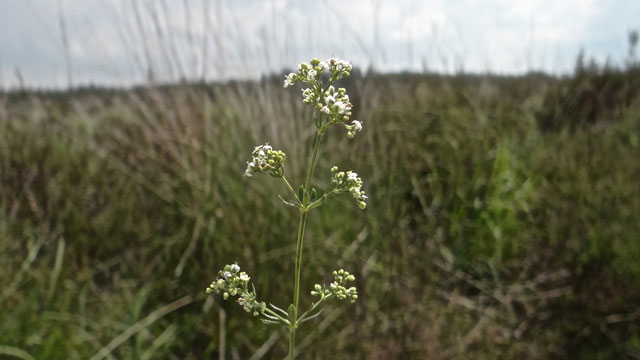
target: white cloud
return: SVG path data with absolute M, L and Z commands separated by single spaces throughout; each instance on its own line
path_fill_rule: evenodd
M 570 71 L 580 47 L 601 60 L 608 55 L 622 61 L 626 52 L 626 30 L 640 27 L 640 2 L 580 0 L 553 1 L 549 0 L 486 0 L 481 2 L 473 0 L 356 0 L 350 1 L 236 0 L 232 2 L 201 0 L 159 2 L 152 0 L 134 2 L 110 0 L 62 0 L 66 23 L 75 83 L 89 82 L 127 84 L 144 79 L 151 65 L 158 80 L 169 80 L 184 76 L 195 78 L 255 77 L 264 73 L 276 71 L 315 56 L 326 57 L 334 55 L 350 59 L 357 65 L 366 67 L 372 64 L 383 70 L 419 69 L 424 61 L 431 70 L 455 71 L 462 66 L 468 71 L 524 72 L 532 68 L 555 72 Z M 0 50 L 0 61 L 4 83 L 16 83 L 11 69 L 19 68 L 27 82 L 38 85 L 65 85 L 66 73 L 57 6 L 58 2 L 41 0 L 5 0 L 0 5 Z

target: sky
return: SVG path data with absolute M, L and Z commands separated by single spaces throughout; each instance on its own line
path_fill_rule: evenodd
M 313 57 L 322 59 L 334 56 L 351 61 L 357 67 L 385 72 L 404 71 L 469 72 L 480 73 L 519 74 L 531 71 L 543 71 L 554 74 L 571 73 L 581 49 L 590 58 L 622 65 L 628 58 L 628 32 L 640 28 L 640 0 L 482 0 L 341 0 L 297 1 L 285 0 L 1 0 L 0 5 L 0 88 L 23 86 L 42 88 L 62 88 L 86 85 L 127 86 L 150 82 L 172 82 L 182 80 L 216 80 L 258 78 L 262 75 L 281 72 Z

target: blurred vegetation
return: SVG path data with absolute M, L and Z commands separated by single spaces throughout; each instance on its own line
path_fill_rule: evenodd
M 305 244 L 303 284 L 309 287 L 339 266 L 355 273 L 360 294 L 354 313 L 335 306 L 317 320 L 316 330 L 301 331 L 299 347 L 307 359 L 376 359 L 615 358 L 640 357 L 640 66 L 632 61 L 623 69 L 578 61 L 575 76 L 560 78 L 537 74 L 515 77 L 459 75 L 356 75 L 346 84 L 366 129 L 349 144 L 341 129 L 332 129 L 314 183 L 327 187 L 330 165 L 354 169 L 363 177 L 370 201 L 366 211 L 357 211 L 348 200 L 332 202 L 311 215 Z M 285 334 L 256 322 L 235 304 L 203 295 L 220 266 L 235 260 L 254 277 L 259 296 L 285 307 L 293 287 L 292 273 L 297 212 L 281 205 L 274 194 L 286 192 L 278 182 L 265 178 L 248 180 L 242 176 L 252 146 L 267 141 L 289 154 L 288 177 L 299 184 L 314 134 L 297 91 L 283 91 L 280 76 L 256 82 L 180 85 L 124 90 L 82 89 L 64 93 L 20 91 L 0 94 L 0 356 L 43 359 L 219 359 L 221 347 L 228 359 L 281 358 L 286 352 Z

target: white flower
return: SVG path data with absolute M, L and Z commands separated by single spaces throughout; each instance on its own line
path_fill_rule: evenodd
M 230 267 L 232 272 L 239 272 L 240 270 L 240 266 L 235 263 L 230 266 L 232 267 Z
M 336 108 L 339 114 L 344 114 L 345 110 L 345 105 L 342 101 L 338 101 L 333 104 L 334 108 Z
M 269 172 L 272 176 L 281 177 L 284 170 L 283 165 L 286 160 L 286 156 L 282 151 L 276 150 L 274 151 L 270 145 L 264 144 L 254 148 L 252 155 L 251 161 L 247 162 L 247 168 L 245 171 L 245 176 L 250 177 L 255 173 L 265 172 Z
M 327 104 L 331 104 L 335 102 L 336 101 L 334 96 L 330 95 L 325 97 L 325 103 Z
M 317 74 L 317 73 L 314 69 L 310 70 L 309 71 L 307 74 L 307 80 L 312 81 L 314 81 Z
M 285 76 L 284 84 L 284 88 L 286 88 L 289 86 L 295 85 L 294 84 L 294 77 L 296 74 L 292 72 Z
M 362 129 L 362 124 L 361 122 L 357 120 L 353 120 L 352 122 L 354 127 L 354 130 L 357 131 L 361 131 Z
M 321 112 L 323 112 L 327 114 L 330 114 L 331 111 L 330 110 L 327 106 L 323 106 L 321 110 Z
M 364 191 L 361 190 L 363 184 L 361 179 L 358 174 L 352 171 L 343 172 L 339 172 L 337 167 L 331 167 L 332 176 L 331 183 L 334 191 L 341 192 L 349 192 L 361 209 L 366 208 L 366 201 L 367 197 Z
M 313 98 L 313 93 L 311 89 L 307 88 L 302 90 L 303 102 L 304 103 L 309 104 L 312 102 Z
M 245 273 L 244 272 L 240 274 L 239 277 L 241 281 L 249 281 L 250 277 Z

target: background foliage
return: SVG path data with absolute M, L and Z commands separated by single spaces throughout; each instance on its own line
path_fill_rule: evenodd
M 385 359 L 602 358 L 640 357 L 640 161 L 640 67 L 632 63 L 625 69 L 579 65 L 573 77 L 555 78 L 536 73 L 520 77 L 356 74 L 346 85 L 355 105 L 355 118 L 364 121 L 365 130 L 349 144 L 341 129 L 331 129 L 314 181 L 320 188 L 328 186 L 330 165 L 354 169 L 362 176 L 370 200 L 366 211 L 356 210 L 348 199 L 332 202 L 311 214 L 305 246 L 303 283 L 310 287 L 339 266 L 356 274 L 360 298 L 352 308 L 332 307 L 299 334 L 303 358 Z M 297 91 L 283 91 L 280 77 L 259 81 L 165 86 L 127 90 L 83 89 L 70 92 L 13 92 L 0 96 L 0 354 L 49 360 L 67 358 L 194 359 L 227 357 L 241 359 L 278 358 L 286 353 L 285 334 L 251 319 L 236 305 L 203 294 L 220 266 L 235 260 L 254 277 L 259 296 L 285 307 L 293 287 L 292 272 L 297 212 L 280 205 L 276 195 L 286 193 L 280 183 L 266 178 L 250 181 L 242 176 L 252 146 L 267 141 L 289 154 L 287 177 L 300 184 L 314 134 Z

